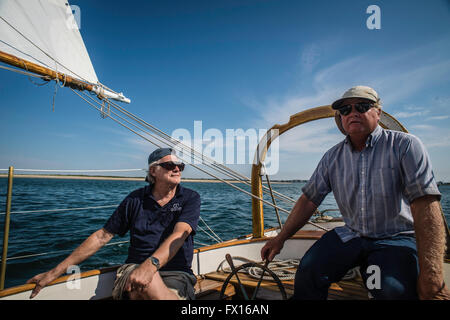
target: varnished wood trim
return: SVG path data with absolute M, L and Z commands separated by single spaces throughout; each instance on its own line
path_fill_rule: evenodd
M 231 240 L 216 244 L 199 248 L 194 250 L 194 254 L 220 248 L 229 247 L 244 244 L 260 242 L 265 242 L 273 237 L 264 237 L 262 238 L 243 239 L 241 240 L 237 239 Z M 300 230 L 292 237 L 290 239 L 318 240 L 326 231 L 314 230 Z M 26 284 L 18 286 L 5 289 L 0 291 L 0 297 L 3 297 L 27 291 L 32 290 L 35 286 L 35 284 Z M 120 266 L 111 267 L 86 271 L 80 274 L 80 279 L 98 275 L 104 273 L 115 271 Z M 68 275 L 60 277 L 48 285 L 49 286 L 64 282 L 68 280 L 71 275 Z M 269 229 L 265 231 L 272 230 Z
M 259 242 L 265 242 L 273 237 L 263 237 L 261 238 L 244 239 L 240 240 L 236 239 L 212 245 L 194 249 L 194 254 L 196 253 L 203 252 L 220 248 L 228 247 L 238 245 Z M 325 231 L 313 230 L 300 230 L 293 236 L 289 239 L 298 239 L 313 240 L 317 240 L 321 238 Z
M 3 297 L 11 295 L 20 293 L 31 290 L 35 287 L 35 284 L 25 284 L 5 289 L 0 291 L 0 297 Z M 111 272 L 117 270 L 119 266 L 110 267 L 86 271 L 80 274 L 80 279 L 98 275 Z M 61 277 L 60 277 L 55 280 L 47 285 L 49 286 L 65 282 L 73 275 L 66 275 Z

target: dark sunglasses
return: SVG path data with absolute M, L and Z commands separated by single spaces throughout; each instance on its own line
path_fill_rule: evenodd
M 185 164 L 181 162 L 177 162 L 170 161 L 166 162 L 160 163 L 157 164 L 165 169 L 170 171 L 176 169 L 174 168 L 178 167 L 180 171 L 183 171 L 185 167 Z
M 374 103 L 363 102 L 354 104 L 353 105 L 359 113 L 363 113 L 367 112 L 370 108 L 374 106 Z M 348 105 L 341 106 L 338 110 L 339 111 L 341 115 L 346 116 L 351 113 L 352 109 L 352 104 L 348 104 Z

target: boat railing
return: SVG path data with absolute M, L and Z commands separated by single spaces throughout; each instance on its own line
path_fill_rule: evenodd
M 4 216 L 4 220 L 3 247 L 1 259 L 0 290 L 4 290 L 6 272 L 6 268 L 8 261 L 53 255 L 66 254 L 74 249 L 66 249 L 28 254 L 8 257 L 8 248 L 10 225 L 10 218 L 12 214 L 32 214 L 49 213 L 66 212 L 88 210 L 96 210 L 112 208 L 117 208 L 118 204 L 95 206 L 78 207 L 70 208 L 45 209 L 39 210 L 29 210 L 11 211 L 12 197 L 13 193 L 12 190 L 14 174 L 14 171 L 49 172 L 58 172 L 71 173 L 75 172 L 79 173 L 84 172 L 99 172 L 140 171 L 145 169 L 132 169 L 110 170 L 50 170 L 28 169 L 15 169 L 11 167 L 8 169 L 0 169 L 0 171 L 8 171 L 8 186 L 6 196 L 6 208 L 5 212 L 0 212 L 0 216 Z M 199 223 L 198 228 L 200 232 L 202 232 L 214 242 L 219 243 L 224 241 L 218 236 L 201 216 L 200 221 L 204 224 L 202 227 Z M 124 241 L 119 241 L 106 244 L 105 247 L 125 244 L 129 243 L 129 239 Z M 196 240 L 194 242 L 195 245 L 206 246 L 211 244 L 204 243 Z M 71 178 L 71 176 L 67 176 L 67 178 Z

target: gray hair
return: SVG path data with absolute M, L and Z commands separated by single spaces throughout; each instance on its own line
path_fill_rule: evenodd
M 382 104 L 380 99 L 378 99 L 378 100 L 375 104 L 374 102 L 373 108 L 375 108 L 381 110 L 382 110 Z
M 147 179 L 149 183 L 154 184 L 155 182 L 155 177 L 151 175 L 150 170 L 153 167 L 157 166 L 158 162 L 159 164 L 159 159 L 158 161 L 155 161 L 149 164 L 147 176 Z

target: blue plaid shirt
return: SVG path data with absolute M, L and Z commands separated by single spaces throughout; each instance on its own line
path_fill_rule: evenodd
M 427 152 L 421 141 L 413 135 L 396 131 L 386 130 L 378 126 L 367 139 L 365 148 L 360 152 L 354 149 L 348 137 L 325 153 L 309 181 L 302 189 L 308 199 L 319 206 L 327 194 L 332 191 L 344 220 L 345 226 L 334 229 L 344 242 L 359 236 L 374 238 L 390 237 L 402 233 L 414 233 L 413 219 L 409 205 L 414 199 L 426 195 L 436 195 L 440 199 L 441 195 L 436 184 L 429 157 Z

